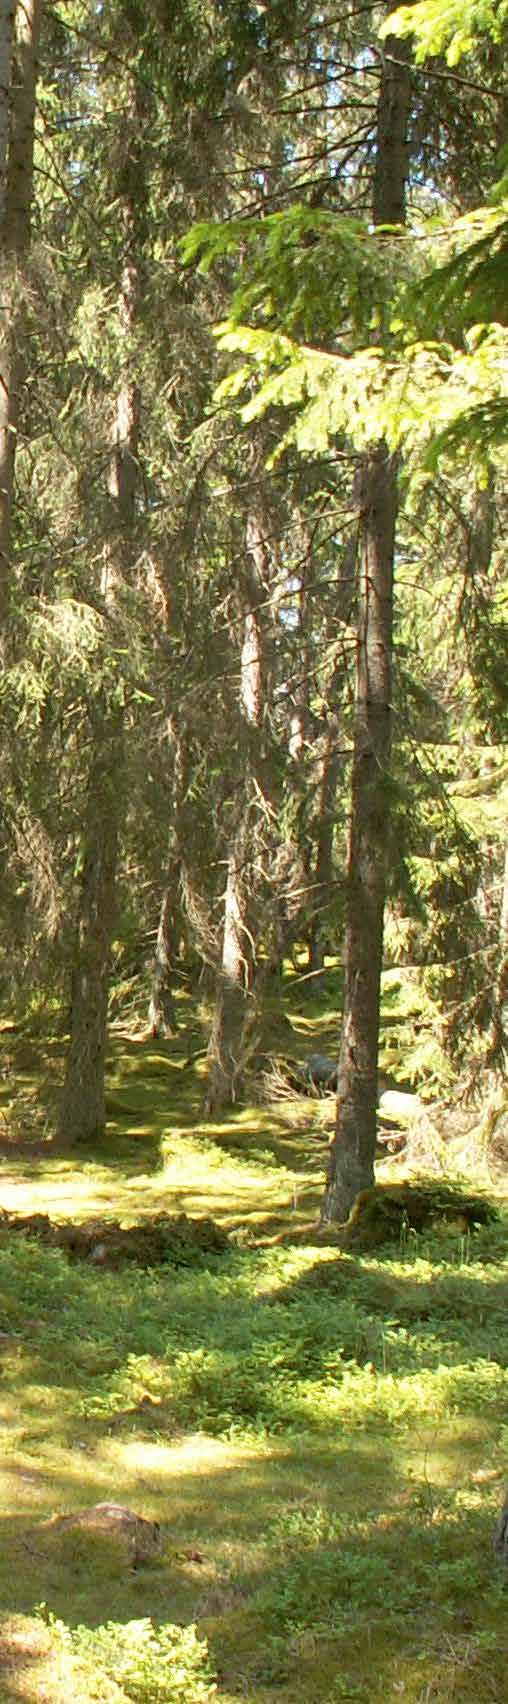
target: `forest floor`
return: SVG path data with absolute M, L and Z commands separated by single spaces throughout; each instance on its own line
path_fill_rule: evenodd
M 61 1061 L 61 1043 L 4 1025 L 0 1205 L 11 1213 L 44 1213 L 59 1221 L 147 1222 L 156 1213 L 210 1216 L 229 1234 L 224 1253 L 182 1255 L 183 1264 L 108 1269 L 0 1228 L 0 1470 L 2 1541 L 0 1548 L 0 1700 L 11 1703 L 206 1704 L 215 1682 L 217 1704 L 337 1704 L 338 1699 L 377 1704 L 400 1697 L 410 1704 L 505 1704 L 508 1651 L 506 1573 L 495 1563 L 491 1537 L 508 1475 L 508 1218 L 498 1194 L 499 1219 L 466 1237 L 453 1224 L 365 1255 L 322 1244 L 315 1229 L 334 1105 L 328 1097 L 240 1107 L 224 1123 L 201 1124 L 203 1061 L 196 1028 L 163 1045 L 120 1023 L 112 1033 L 107 1138 L 99 1153 L 59 1153 L 49 1141 L 46 1108 Z M 160 1547 L 139 1561 L 122 1532 L 57 1520 L 109 1501 L 160 1525 Z M 334 1049 L 331 1014 L 300 1009 L 277 1041 L 293 1056 Z M 379 1175 L 401 1174 L 400 1161 L 384 1158 Z

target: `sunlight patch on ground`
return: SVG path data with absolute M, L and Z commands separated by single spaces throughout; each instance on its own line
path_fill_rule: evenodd
M 163 1442 L 154 1442 L 142 1437 L 113 1444 L 106 1440 L 103 1447 L 104 1457 L 112 1456 L 132 1478 L 138 1474 L 165 1489 L 167 1479 L 179 1479 L 183 1476 L 201 1477 L 209 1481 L 210 1477 L 238 1470 L 242 1464 L 256 1460 L 266 1452 L 253 1447 L 234 1445 L 213 1438 L 203 1433 L 195 1433 L 167 1443 Z
M 251 1167 L 240 1159 L 221 1154 L 219 1165 L 211 1164 L 210 1149 L 205 1142 L 201 1153 L 197 1142 L 184 1147 L 179 1135 L 172 1136 L 173 1151 L 169 1153 L 161 1169 L 144 1174 L 123 1172 L 99 1164 L 80 1166 L 79 1162 L 34 1162 L 30 1176 L 7 1161 L 0 1170 L 0 1199 L 4 1210 L 21 1214 L 44 1213 L 57 1219 L 78 1221 L 95 1216 L 144 1219 L 157 1212 L 211 1216 L 227 1226 L 240 1223 L 244 1217 L 253 1223 L 261 1223 L 275 1212 L 294 1212 L 296 1196 L 299 1203 L 316 1187 L 317 1176 L 293 1176 L 289 1171 Z
M 81 1441 L 78 1435 L 71 1445 L 42 1437 L 32 1443 L 34 1448 L 16 1447 L 16 1439 L 12 1438 L 12 1455 L 4 1457 L 0 1472 L 1 1499 L 4 1519 L 9 1510 L 18 1517 L 24 1510 L 31 1513 L 40 1508 L 41 1514 L 48 1515 L 98 1500 L 104 1500 L 117 1495 L 120 1481 L 112 1476 L 119 1471 L 122 1459 L 122 1501 L 137 1493 L 140 1470 L 140 1464 L 130 1463 L 119 1446 L 105 1439 L 104 1448 L 97 1449 L 85 1438 Z

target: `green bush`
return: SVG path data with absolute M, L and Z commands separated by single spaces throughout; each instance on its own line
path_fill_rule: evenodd
M 117 1690 L 114 1695 L 137 1704 L 207 1704 L 216 1690 L 205 1641 L 199 1638 L 194 1625 L 180 1627 L 167 1622 L 157 1626 L 148 1618 L 121 1623 L 111 1621 L 95 1629 L 83 1625 L 73 1629 L 45 1612 L 45 1605 L 40 1609 L 52 1633 L 67 1652 L 76 1659 L 85 1672 L 93 1675 L 95 1686 L 112 1680 Z

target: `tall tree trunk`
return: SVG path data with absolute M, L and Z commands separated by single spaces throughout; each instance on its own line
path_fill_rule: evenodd
M 215 963 L 215 934 L 210 921 L 209 907 L 201 888 L 202 829 L 196 819 L 191 782 L 193 739 L 180 704 L 180 716 L 168 712 L 167 737 L 171 774 L 171 795 L 169 806 L 171 829 L 164 888 L 160 902 L 156 944 L 148 1012 L 148 1024 L 153 1035 L 172 1036 L 179 1030 L 173 989 L 175 962 L 183 957 L 185 949 L 195 950 L 203 963 Z
M 335 805 L 341 758 L 338 749 L 338 727 L 333 723 L 327 732 L 324 750 L 321 758 L 318 802 L 317 836 L 313 883 L 314 912 L 311 924 L 308 947 L 310 972 L 317 973 L 323 969 L 329 905 L 332 891 L 333 869 L 333 848 L 335 821 Z
M 34 127 L 37 62 L 42 6 L 39 0 L 0 0 L 0 285 L 2 297 L 2 345 L 0 355 L 0 630 L 4 631 L 8 604 L 11 552 L 12 508 L 22 366 L 23 267 L 29 249 L 33 184 Z
M 0 0 L 0 222 L 4 220 L 6 198 L 9 142 L 11 118 L 13 71 L 14 16 L 14 0 Z
M 396 508 L 396 472 L 382 443 L 364 460 L 363 477 L 355 726 L 352 774 L 345 963 L 344 1015 L 339 1058 L 336 1131 L 331 1151 L 327 1190 L 323 1210 L 325 1220 L 346 1219 L 358 1191 L 372 1183 L 375 1154 L 379 1017 L 385 893 L 385 865 L 388 819 L 388 766 L 390 746 L 391 669 L 393 560 Z
M 105 1125 L 105 1070 L 112 931 L 115 918 L 115 895 L 125 762 L 123 715 L 117 703 L 110 701 L 107 689 L 101 689 L 91 715 L 93 754 L 90 772 L 85 847 L 71 979 L 70 1040 L 58 1129 L 66 1144 L 96 1139 Z M 118 304 L 118 322 L 124 349 L 123 371 L 117 392 L 107 486 L 114 505 L 114 527 L 104 557 L 102 595 L 113 616 L 121 583 L 128 576 L 131 564 L 138 462 L 139 416 L 139 393 L 131 372 L 131 340 L 136 318 L 138 294 L 138 265 L 134 251 L 136 222 L 134 210 L 126 197 L 123 209 L 125 252 Z
M 383 440 L 366 453 L 360 473 L 359 510 L 359 584 L 354 747 L 353 751 L 345 960 L 345 997 L 338 1072 L 337 1118 L 322 1214 L 324 1222 L 346 1220 L 358 1192 L 372 1183 L 374 1175 L 381 978 L 389 811 L 389 766 L 391 727 L 391 681 L 394 553 L 397 506 L 397 469 Z M 400 42 L 387 38 L 381 76 L 377 124 L 377 149 L 374 178 L 373 219 L 375 225 L 396 225 L 404 222 L 407 163 L 406 127 L 409 107 L 410 73 Z
M 497 968 L 494 981 L 490 1035 L 486 1058 L 487 1063 L 505 1074 L 508 1058 L 508 841 L 505 847 L 499 918 L 497 957 Z
M 59 1124 L 60 1134 L 68 1145 L 81 1141 L 92 1141 L 102 1134 L 105 1123 L 105 1072 L 111 943 L 115 917 L 115 905 L 118 829 L 118 770 L 113 761 L 111 718 L 109 714 L 106 719 L 108 737 L 104 738 L 104 726 L 99 720 L 95 730 L 94 754 L 89 779 L 87 817 L 82 855 L 82 871 L 71 984 L 71 1030 Z M 122 727 L 118 722 L 119 755 L 121 767 Z
M 232 1104 L 236 1101 L 246 1060 L 244 1045 L 247 1004 L 252 988 L 253 964 L 253 939 L 247 923 L 250 894 L 248 838 L 248 825 L 246 821 L 238 826 L 228 858 L 226 887 L 224 899 L 224 918 L 222 956 L 215 997 L 214 1011 L 208 1047 L 208 1079 L 205 1100 L 206 1116 L 215 1116 L 223 1106 Z
M 247 520 L 244 583 L 243 638 L 240 663 L 240 709 L 242 721 L 245 770 L 242 796 L 237 807 L 228 856 L 225 894 L 222 957 L 217 982 L 214 1011 L 208 1049 L 208 1076 L 205 1104 L 206 1116 L 212 1116 L 222 1107 L 236 1100 L 248 1052 L 255 958 L 255 931 L 253 918 L 258 812 L 255 794 L 260 778 L 260 738 L 266 686 L 263 650 L 263 624 L 262 609 L 266 599 L 266 552 L 258 516 L 252 514 Z M 261 785 L 257 801 L 261 805 L 262 789 Z
M 344 679 L 344 653 L 336 663 L 328 690 L 328 704 L 334 707 L 326 728 L 319 769 L 315 859 L 313 869 L 309 869 L 309 879 L 315 900 L 308 940 L 309 969 L 315 975 L 323 968 L 328 916 L 332 894 L 333 872 L 333 848 L 336 817 L 336 796 L 342 761 L 338 707 Z M 357 586 L 358 524 L 356 519 L 353 531 L 347 540 L 339 570 L 337 586 L 336 616 L 341 628 L 350 627 Z M 360 500 L 359 470 L 355 475 L 352 497 L 356 508 Z
M 152 986 L 148 1015 L 148 1021 L 152 1037 L 170 1038 L 177 1033 L 178 1027 L 172 988 L 172 977 L 175 954 L 175 903 L 179 877 L 178 863 L 176 860 L 174 868 L 169 870 L 160 908 Z

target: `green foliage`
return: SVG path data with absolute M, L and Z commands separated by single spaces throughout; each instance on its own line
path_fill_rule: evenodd
M 57 1643 L 78 1660 L 80 1668 L 93 1680 L 94 1686 L 115 1682 L 112 1699 L 130 1701 L 134 1704 L 206 1704 L 216 1692 L 205 1639 L 198 1637 L 195 1626 L 179 1627 L 169 1623 L 156 1625 L 148 1618 L 121 1623 L 110 1621 L 103 1626 L 92 1629 L 84 1625 L 71 1628 L 47 1612 L 45 1606 L 41 1606 L 41 1614 Z
M 481 469 L 499 451 L 504 452 L 508 434 L 508 399 L 503 396 L 464 409 L 447 425 L 437 432 L 430 445 L 425 458 L 425 464 L 429 471 L 435 471 L 444 460 L 450 465 L 465 458 L 473 451 Z
M 458 251 L 407 288 L 414 257 L 354 220 L 300 205 L 260 220 L 242 220 L 223 225 L 201 224 L 189 232 L 181 246 L 185 263 L 198 261 L 205 272 L 224 259 L 236 261 L 229 319 L 218 329 L 219 348 L 242 359 L 215 392 L 218 403 L 242 400 L 241 416 L 246 425 L 273 410 L 295 412 L 293 422 L 279 443 L 275 459 L 293 443 L 304 458 L 322 453 L 333 439 L 347 437 L 360 451 L 371 440 L 384 435 L 391 446 L 426 452 L 426 464 L 434 469 L 443 455 L 474 452 L 480 459 L 502 443 L 506 424 L 506 339 L 501 329 L 507 321 L 507 207 L 503 179 L 487 205 L 456 220 L 451 230 L 446 216 L 441 233 Z M 412 28 L 407 16 L 428 8 L 405 8 L 397 16 L 405 33 Z M 431 252 L 439 253 L 434 217 L 429 230 Z M 443 9 L 431 5 L 433 28 Z
M 369 347 L 349 356 L 336 355 L 290 341 L 283 335 L 226 324 L 218 330 L 219 347 L 242 357 L 244 362 L 217 387 L 217 401 L 247 396 L 240 409 L 245 424 L 260 417 L 273 408 L 295 411 L 295 418 L 271 457 L 271 466 L 292 443 L 304 457 L 321 455 L 334 439 L 345 439 L 361 451 L 373 440 L 385 437 L 393 451 L 403 445 L 413 457 L 424 456 L 424 465 L 434 468 L 440 451 L 467 454 L 476 449 L 483 464 L 485 453 L 485 426 L 493 417 L 501 435 L 507 406 L 506 332 L 501 325 L 478 328 L 467 335 L 464 349 L 457 354 L 450 344 L 410 343 L 397 359 L 386 360 L 381 350 Z
M 458 218 L 451 227 L 443 225 L 443 238 L 454 245 L 453 257 L 442 265 L 436 264 L 431 273 L 419 279 L 417 289 L 408 290 L 405 297 L 405 310 L 411 318 L 412 311 L 421 337 L 450 336 L 461 346 L 465 330 L 471 337 L 471 328 L 477 328 L 476 343 L 478 348 L 490 322 L 504 326 L 508 324 L 508 202 L 503 185 L 491 204 Z
M 420 0 L 415 4 L 405 5 L 394 11 L 381 27 L 380 35 L 416 36 L 415 59 L 419 64 L 430 55 L 436 55 L 445 51 L 448 65 L 454 67 L 462 56 L 473 49 L 479 36 L 486 33 L 496 42 L 501 42 L 508 19 L 508 0 L 443 0 Z
M 384 319 L 395 284 L 392 245 L 370 237 L 367 222 L 296 203 L 283 213 L 269 214 L 262 220 L 229 221 L 222 225 L 203 222 L 192 229 L 180 243 L 184 264 L 198 261 L 205 274 L 224 256 L 237 261 L 230 316 L 232 325 L 246 322 L 276 325 L 279 330 L 299 339 L 348 346 L 352 339 L 365 338 L 371 325 L 377 327 Z
M 464 340 L 472 350 L 481 389 L 488 375 L 483 363 L 482 342 L 494 334 L 499 345 L 500 361 L 497 374 L 492 368 L 486 396 L 471 400 L 466 386 L 459 408 L 444 424 L 437 419 L 428 465 L 435 468 L 442 457 L 474 453 L 481 460 L 506 442 L 507 407 L 506 384 L 506 339 L 500 339 L 496 327 L 507 325 L 508 229 L 505 177 L 490 194 L 488 205 L 480 206 L 455 222 L 452 233 L 458 251 L 444 265 L 437 263 L 414 295 L 409 291 L 405 310 L 414 311 L 421 336 L 428 338 L 445 333 L 460 347 Z M 381 25 L 381 35 L 415 36 L 415 60 L 421 64 L 430 55 L 445 52 L 447 62 L 452 68 L 464 54 L 472 53 L 485 35 L 499 45 L 505 38 L 508 19 L 508 5 L 487 0 L 445 0 L 421 0 L 418 4 L 400 7 Z M 457 372 L 461 386 L 465 375 L 460 357 Z
M 25 1333 L 24 1320 L 37 1314 L 40 1372 L 62 1404 L 62 1424 L 74 1413 L 77 1425 L 105 1426 L 122 1424 L 122 1417 L 151 1411 L 164 1427 L 197 1428 L 222 1439 L 276 1438 L 286 1433 L 325 1432 L 333 1419 L 361 1431 L 380 1420 L 389 1428 L 408 1424 L 413 1413 L 451 1416 L 459 1398 L 469 1412 L 479 1412 L 486 1401 L 496 1411 L 507 1381 L 503 1366 L 508 1353 L 504 1288 L 492 1284 L 487 1313 L 474 1303 L 481 1272 L 474 1259 L 488 1258 L 490 1234 L 495 1262 L 497 1231 L 471 1233 L 468 1266 L 460 1282 L 449 1275 L 462 1259 L 463 1230 L 452 1225 L 443 1265 L 443 1241 L 437 1232 L 432 1305 L 439 1323 L 428 1326 L 428 1298 L 412 1307 L 396 1263 L 368 1263 L 352 1295 L 347 1257 L 319 1268 L 312 1251 L 241 1252 L 228 1276 L 211 1272 L 184 1276 L 175 1271 L 153 1277 L 127 1269 L 120 1275 L 70 1267 L 65 1258 L 18 1239 L 0 1248 L 3 1330 Z M 433 1244 L 427 1227 L 408 1252 L 413 1279 L 426 1285 L 432 1268 L 416 1252 Z M 385 1276 L 394 1270 L 396 1282 L 387 1308 Z M 497 1360 L 489 1363 L 487 1349 L 495 1331 Z M 63 1388 L 59 1355 L 65 1358 L 66 1397 Z

